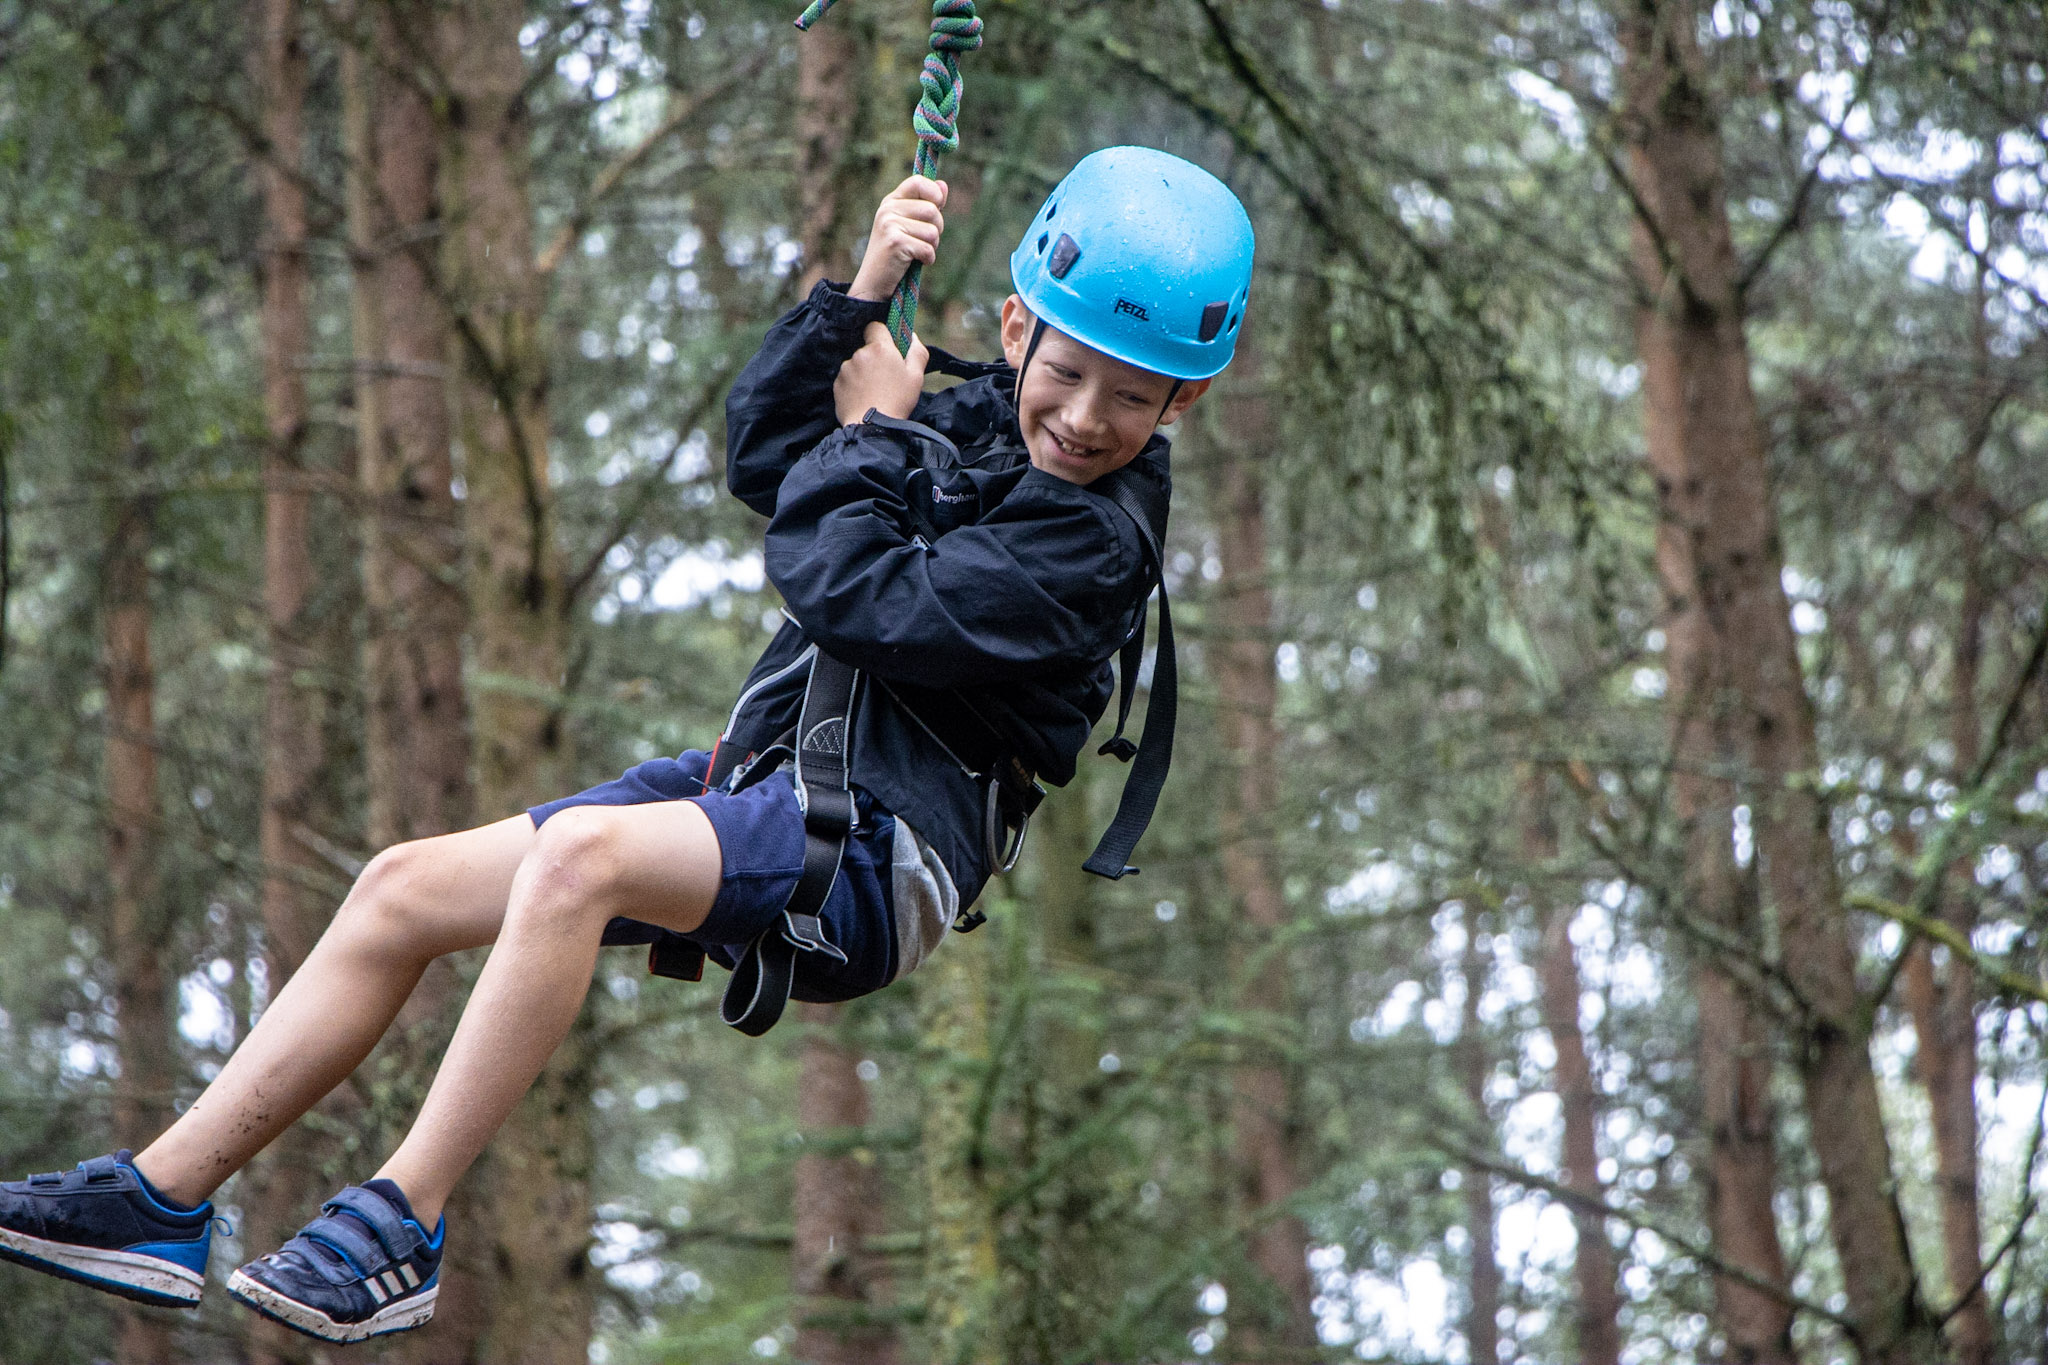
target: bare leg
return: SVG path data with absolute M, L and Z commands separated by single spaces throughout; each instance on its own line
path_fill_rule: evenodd
M 417 1121 L 379 1173 L 403 1188 L 423 1226 L 432 1229 L 449 1194 L 531 1085 L 574 1022 L 592 979 L 601 931 L 609 918 L 622 914 L 683 933 L 701 925 L 718 892 L 722 863 L 716 835 L 701 809 L 689 801 L 625 807 L 575 806 L 550 818 L 515 876 L 502 927 Z
M 364 871 L 316 946 L 192 1108 L 135 1160 L 150 1182 L 175 1199 L 197 1204 L 351 1073 L 370 1054 L 434 957 L 496 939 L 517 869 L 537 839 L 531 820 L 523 814 L 475 830 L 395 846 L 378 855 Z

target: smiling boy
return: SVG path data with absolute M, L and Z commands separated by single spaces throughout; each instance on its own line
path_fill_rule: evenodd
M 728 484 L 768 521 L 765 562 L 790 618 L 758 661 L 715 749 L 642 763 L 613 781 L 476 830 L 394 846 L 372 859 L 317 945 L 197 1102 L 139 1156 L 121 1152 L 0 1188 L 0 1256 L 149 1303 L 194 1306 L 205 1283 L 214 1189 L 361 1064 L 436 955 L 492 945 L 418 1120 L 373 1178 L 340 1191 L 296 1237 L 233 1273 L 229 1294 L 308 1335 L 343 1343 L 419 1326 L 432 1316 L 444 1243 L 443 1204 L 572 1026 L 603 943 L 649 943 L 654 971 L 692 977 L 708 955 L 732 970 L 725 1019 L 750 1034 L 766 1031 L 789 998 L 838 1002 L 878 989 L 915 968 L 952 928 L 972 928 L 974 899 L 1015 853 L 1042 780 L 1063 784 L 1113 692 L 1112 658 L 1123 657 L 1126 691 L 1110 753 L 1139 757 L 1123 808 L 1088 867 L 1120 877 L 1165 773 L 1172 647 L 1163 593 L 1156 698 L 1143 752 L 1120 737 L 1167 517 L 1167 444 L 1156 428 L 1181 416 L 1231 358 L 1249 286 L 1253 232 L 1235 196 L 1209 173 L 1160 151 L 1116 147 L 1088 156 L 1054 189 L 1012 256 L 1001 364 L 968 365 L 915 344 L 899 356 L 880 319 L 909 264 L 936 259 L 946 187 L 914 176 L 883 200 L 856 280 L 845 290 L 824 283 L 773 327 L 728 397 Z M 928 365 L 966 380 L 939 393 L 922 392 Z

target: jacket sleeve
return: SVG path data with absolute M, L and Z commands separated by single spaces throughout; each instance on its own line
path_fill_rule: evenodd
M 1020 680 L 1061 668 L 1099 663 L 1115 654 L 1149 585 L 1137 534 L 1107 500 L 1037 469 L 1029 469 L 1004 499 L 974 522 L 928 540 L 912 531 L 905 480 L 917 463 L 912 437 L 900 428 L 864 423 L 839 428 L 799 461 L 786 477 L 766 541 L 766 571 L 806 634 L 835 657 L 887 679 L 934 687 L 973 686 Z
M 727 398 L 727 479 L 730 490 L 746 505 L 765 516 L 774 514 L 778 486 L 798 458 L 839 426 L 833 400 L 833 385 L 842 364 L 863 344 L 866 325 L 886 319 L 887 303 L 852 299 L 843 286 L 821 281 L 804 301 L 771 325 L 762 345 L 732 385 Z

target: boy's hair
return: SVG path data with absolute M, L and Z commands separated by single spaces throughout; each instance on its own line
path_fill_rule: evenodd
M 1240 201 L 1221 181 L 1197 165 L 1156 149 L 1121 145 L 1096 151 L 1079 162 L 1049 195 L 1010 258 L 1014 289 L 1041 325 L 1049 325 L 1118 360 L 1183 381 L 1211 378 L 1231 362 L 1248 295 L 1254 252 L 1254 230 Z

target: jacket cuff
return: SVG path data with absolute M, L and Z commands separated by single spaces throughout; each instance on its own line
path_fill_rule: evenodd
M 805 306 L 815 314 L 824 331 L 827 342 L 835 347 L 843 346 L 849 356 L 864 343 L 864 330 L 869 323 L 885 322 L 888 314 L 888 302 L 856 299 L 847 294 L 848 284 L 819 280 L 805 301 Z

